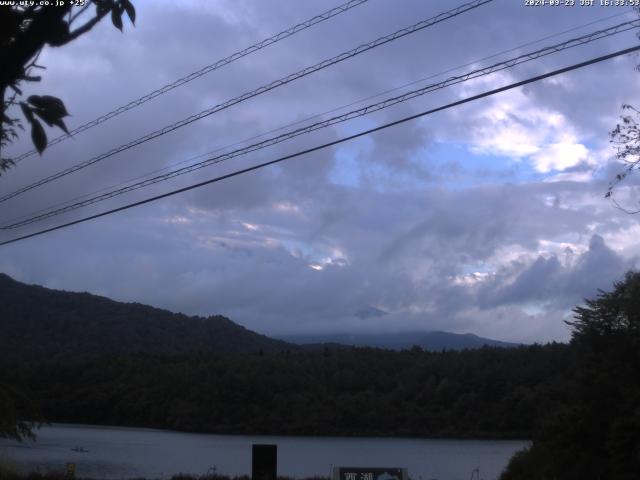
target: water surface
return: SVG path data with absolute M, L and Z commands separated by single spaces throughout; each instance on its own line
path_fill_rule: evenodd
M 298 477 L 319 475 L 328 476 L 333 466 L 407 467 L 411 478 L 418 480 L 468 480 L 473 469 L 479 468 L 481 480 L 495 480 L 513 453 L 527 445 L 527 441 L 405 439 L 401 438 L 246 436 L 191 434 L 151 429 L 55 424 L 37 431 L 38 442 L 18 442 L 0 439 L 0 460 L 10 459 L 19 468 L 42 471 L 64 470 L 67 461 L 76 463 L 76 476 L 110 479 L 140 477 L 161 479 L 180 472 L 199 475 L 214 472 L 232 475 L 251 475 L 251 445 L 255 443 L 278 444 L 278 474 Z M 72 451 L 76 447 L 84 448 L 86 452 Z

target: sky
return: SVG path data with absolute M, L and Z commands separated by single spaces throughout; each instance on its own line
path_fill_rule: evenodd
M 609 183 L 623 167 L 608 139 L 626 103 L 640 105 L 640 58 L 631 54 L 474 101 L 274 165 L 126 211 L 0 247 L 0 271 L 20 281 L 68 291 L 85 291 L 127 302 L 138 302 L 192 315 L 222 314 L 252 330 L 269 335 L 339 332 L 390 332 L 443 330 L 519 342 L 568 341 L 572 308 L 622 279 L 627 270 L 640 267 L 640 215 L 627 215 L 604 197 Z M 107 189 L 158 170 L 197 162 L 210 152 L 215 155 L 457 75 L 636 18 L 631 8 L 608 6 L 526 6 L 524 0 L 497 0 L 258 96 L 0 204 L 1 225 L 75 198 Z M 339 4 L 332 0 L 181 0 L 134 0 L 138 18 L 121 33 L 107 20 L 68 46 L 43 50 L 39 63 L 46 66 L 41 83 L 26 86 L 26 93 L 60 96 L 71 114 L 66 123 L 71 129 Z M 202 77 L 23 161 L 0 177 L 0 191 L 3 195 L 170 124 L 362 44 L 460 5 L 456 1 L 372 0 Z M 638 44 L 633 30 L 421 96 L 402 104 L 35 224 L 0 232 L 1 242 L 306 149 L 533 76 Z M 637 206 L 638 179 L 636 175 L 620 185 L 615 196 L 623 206 Z M 6 151 L 15 156 L 31 148 L 28 133 Z

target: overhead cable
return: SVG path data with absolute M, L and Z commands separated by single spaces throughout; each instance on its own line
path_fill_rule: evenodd
M 289 140 L 293 138 L 373 113 L 407 101 L 434 91 L 504 70 L 555 53 L 640 27 L 640 18 L 605 29 L 597 31 L 500 62 L 436 83 L 385 100 L 303 127 L 282 134 L 233 151 L 212 157 L 199 162 L 98 195 L 9 224 L 0 226 L 0 230 L 6 230 L 13 229 L 56 216 L 161 182 L 216 164 Z
M 291 159 L 336 145 L 394 126 L 444 110 L 458 106 L 509 90 L 594 64 L 623 55 L 639 51 L 640 46 L 634 46 L 609 54 L 601 56 L 547 73 L 533 77 L 456 101 L 439 107 L 406 117 L 348 136 L 266 162 L 262 163 L 181 188 L 177 189 L 96 214 L 59 225 L 41 230 L 6 241 L 0 242 L 0 246 L 6 245 L 89 221 L 149 203 L 234 177 Z
M 633 9 L 625 11 L 572 27 L 568 29 L 536 39 L 458 66 L 449 68 L 445 70 L 377 93 L 307 117 L 237 141 L 216 148 L 207 152 L 196 155 L 134 177 L 89 193 L 82 194 L 72 198 L 38 210 L 29 214 L 25 214 L 6 220 L 11 223 L 60 207 L 94 196 L 100 193 L 119 188 L 137 180 L 143 179 L 159 173 L 168 171 L 177 166 L 183 165 L 242 144 L 265 137 L 270 134 L 278 132 L 294 126 L 306 123 L 314 119 L 324 117 L 324 116 L 381 96 L 390 93 L 404 89 L 408 87 L 473 65 L 477 65 L 484 61 L 492 59 L 511 52 L 517 51 L 525 47 L 537 44 L 549 39 L 558 37 L 577 30 L 621 16 L 632 13 Z
M 495 0 L 474 0 L 443 13 L 419 22 L 388 35 L 384 36 L 306 68 L 208 109 L 138 138 L 132 141 L 103 153 L 0 197 L 0 203 L 8 200 L 28 191 L 80 170 L 133 147 L 154 139 L 244 101 L 262 94 L 360 54 L 454 17 Z
M 345 3 L 313 17 L 309 19 L 228 56 L 189 74 L 109 112 L 95 119 L 78 126 L 67 134 L 63 134 L 48 141 L 48 147 L 56 144 L 103 123 L 108 120 L 139 106 L 157 97 L 200 77 L 271 45 L 290 37 L 304 30 L 343 13 L 370 0 L 351 0 Z M 33 149 L 18 156 L 12 160 L 16 163 L 37 153 L 37 150 Z

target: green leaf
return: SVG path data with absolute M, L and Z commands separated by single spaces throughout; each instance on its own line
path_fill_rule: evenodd
M 49 126 L 53 126 L 53 122 L 55 121 L 55 117 L 53 117 L 50 113 L 45 110 L 41 109 L 34 109 L 33 112 Z
M 69 134 L 68 130 L 62 119 L 54 116 L 49 111 L 41 109 L 34 110 L 35 114 L 39 117 L 49 126 L 56 126 L 64 131 Z
M 34 121 L 34 117 L 33 113 L 32 108 L 25 103 L 24 102 L 20 102 L 20 106 L 23 113 L 26 119 L 31 123 Z
M 41 155 L 46 147 L 47 143 L 47 137 L 43 127 L 37 119 L 35 119 L 31 122 L 32 124 L 32 129 L 31 134 L 32 140 L 37 150 Z
M 96 16 L 100 16 L 104 14 L 108 11 L 108 8 L 103 1 L 99 0 L 94 0 L 93 4 L 94 3 L 96 7 Z
M 54 125 L 61 129 L 66 133 L 69 135 L 70 134 L 63 120 L 59 119 L 52 123 Z
M 130 0 L 122 0 L 122 3 L 123 7 L 127 14 L 131 22 L 131 23 L 135 25 L 136 12 L 134 7 Z
M 31 95 L 27 100 L 30 104 L 40 109 L 44 110 L 54 118 L 59 119 L 69 115 L 63 102 L 59 98 L 47 95 L 43 96 Z
M 121 16 L 123 11 L 114 6 L 111 11 L 111 17 L 113 25 L 121 31 L 123 30 L 123 24 Z

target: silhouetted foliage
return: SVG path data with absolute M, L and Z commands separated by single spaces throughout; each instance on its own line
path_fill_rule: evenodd
M 5 473 L 0 470 L 0 480 L 70 480 L 65 471 L 61 470 L 57 472 L 53 471 L 45 473 L 35 472 L 31 472 L 27 474 L 23 474 L 18 472 L 9 471 Z M 181 474 L 183 473 L 167 477 L 167 480 L 251 480 L 251 477 L 247 475 L 231 476 L 220 474 L 195 475 Z M 314 476 L 312 477 L 296 477 L 295 480 L 329 480 L 329 477 Z M 278 476 L 276 480 L 294 480 L 294 477 Z M 147 480 L 143 478 L 138 478 L 135 480 Z M 82 480 L 82 478 L 77 479 Z
M 26 438 L 34 438 L 33 432 L 33 428 L 39 425 L 40 414 L 31 398 L 18 388 L 10 383 L 0 382 L 0 438 L 12 438 L 21 441 Z
M 0 174 L 9 168 L 14 162 L 2 154 L 3 149 L 10 143 L 18 138 L 20 130 L 24 130 L 21 120 L 11 108 L 18 107 L 31 128 L 31 139 L 38 152 L 42 154 L 47 144 L 47 136 L 41 121 L 50 127 L 57 127 L 68 133 L 64 120 L 68 113 L 64 104 L 59 98 L 47 95 L 31 95 L 24 101 L 19 99 L 23 96 L 21 82 L 39 82 L 41 77 L 32 73 L 36 69 L 44 69 L 36 62 L 44 46 L 59 47 L 65 45 L 91 30 L 102 18 L 109 14 L 114 25 L 122 31 L 123 25 L 122 16 L 125 12 L 131 21 L 135 22 L 135 9 L 129 0 L 88 0 L 84 6 L 73 7 L 72 2 L 63 2 L 59 5 L 44 6 L 36 2 L 17 2 L 12 6 L 0 6 Z M 8 436 L 20 439 L 30 434 L 33 423 L 24 419 L 30 402 L 23 394 L 16 391 L 9 385 L 0 385 L 0 436 Z M 94 6 L 94 12 L 89 11 Z
M 435 437 L 533 438 L 533 447 L 514 456 L 502 479 L 631 479 L 640 471 L 640 273 L 631 273 L 613 289 L 575 309 L 571 343 L 439 352 L 430 352 L 415 348 L 398 352 L 371 348 L 339 348 L 327 346 L 308 352 L 282 342 L 280 350 L 251 343 L 255 350 L 228 350 L 224 353 L 185 351 L 129 355 L 109 350 L 101 356 L 64 356 L 59 344 L 55 358 L 38 357 L 40 361 L 26 362 L 24 357 L 7 357 L 0 367 L 4 384 L 29 393 L 48 421 L 152 427 L 198 432 L 273 434 L 420 436 Z M 28 332 L 45 314 L 53 327 L 49 346 L 64 341 L 64 334 L 74 330 L 65 325 L 82 322 L 88 332 L 97 326 L 88 318 L 108 322 L 118 319 L 124 345 L 127 335 L 136 337 L 136 326 L 142 325 L 142 334 L 163 340 L 163 328 L 182 341 L 181 328 L 194 330 L 204 338 L 202 327 L 211 319 L 194 319 L 135 304 L 123 304 L 86 294 L 73 294 L 24 285 L 3 276 L 0 303 L 11 306 L 1 317 L 5 323 L 19 313 Z M 22 297 L 20 307 L 9 300 Z M 10 340 L 18 338 L 19 330 L 14 329 Z
M 507 349 L 495 348 L 438 353 L 415 350 L 399 352 L 367 348 L 305 352 L 299 351 L 225 355 L 197 354 L 182 356 L 150 355 L 5 366 L 13 381 L 33 391 L 48 421 L 152 427 L 198 432 L 273 434 L 439 436 L 454 437 L 529 438 L 535 424 L 549 411 L 564 403 L 571 352 L 567 345 L 551 344 Z
M 623 105 L 623 114 L 620 121 L 610 133 L 611 143 L 617 146 L 617 158 L 625 164 L 624 170 L 616 175 L 615 179 L 611 182 L 605 196 L 611 198 L 617 207 L 628 213 L 633 214 L 640 213 L 640 207 L 635 207 L 631 208 L 622 205 L 614 198 L 615 188 L 637 169 L 640 168 L 640 113 L 637 109 L 630 105 Z
M 223 316 L 192 317 L 136 303 L 122 303 L 91 294 L 60 291 L 20 283 L 0 273 L 0 360 L 25 361 L 33 360 L 74 358 L 79 359 L 104 355 L 124 355 L 142 352 L 176 354 L 194 352 L 244 352 L 271 351 L 295 347 L 285 342 L 272 339 L 246 329 Z
M 571 403 L 554 411 L 535 433 L 532 447 L 514 458 L 501 480 L 539 479 L 599 479 L 616 480 L 637 479 L 640 471 L 640 272 L 629 272 L 623 282 L 616 283 L 612 292 L 601 292 L 597 299 L 586 301 L 586 306 L 574 308 L 575 320 L 569 323 L 573 327 L 571 346 L 575 356 L 575 380 L 567 390 Z
M 623 113 L 620 118 L 620 123 L 609 133 L 610 137 L 610 142 L 617 147 L 617 158 L 625 164 L 624 170 L 616 175 L 616 176 L 610 183 L 604 198 L 610 198 L 616 206 L 627 213 L 632 214 L 640 213 L 640 208 L 636 207 L 630 208 L 622 205 L 614 198 L 615 190 L 627 177 L 640 168 L 640 113 L 634 106 L 625 103 L 622 107 Z M 640 7 L 636 6 L 634 9 L 640 18 Z M 640 65 L 636 65 L 636 70 L 640 72 Z M 640 32 L 635 36 L 640 40 Z
M 190 317 L 138 304 L 125 304 L 85 293 L 71 293 L 22 284 L 0 274 L 0 363 L 0 369 L 8 384 L 31 392 L 47 420 L 169 428 L 180 430 L 237 433 L 336 434 L 501 437 L 529 437 L 544 413 L 565 404 L 572 352 L 567 345 L 558 344 L 504 349 L 490 348 L 463 351 L 429 352 L 416 348 L 400 352 L 369 348 L 347 348 L 336 345 L 320 345 L 308 350 L 251 332 L 223 317 Z
M 33 70 L 45 68 L 37 64 L 38 57 L 44 46 L 59 47 L 65 45 L 88 32 L 106 16 L 110 15 L 113 25 L 121 31 L 123 27 L 122 17 L 125 12 L 133 24 L 135 20 L 135 9 L 130 0 L 89 0 L 82 6 L 75 6 L 70 2 L 63 2 L 59 5 L 42 6 L 35 2 L 27 6 L 18 5 L 0 7 L 0 108 L 0 173 L 10 167 L 13 163 L 11 159 L 2 157 L 2 149 L 18 137 L 18 132 L 23 129 L 21 119 L 9 113 L 10 107 L 19 106 L 24 117 L 31 127 L 31 137 L 34 145 L 39 153 L 43 152 L 47 144 L 47 136 L 41 121 L 50 127 L 56 126 L 68 133 L 63 119 L 69 114 L 59 97 L 32 95 L 24 101 L 19 100 L 23 93 L 20 84 L 24 82 L 37 82 L 41 80 L 41 76 L 32 74 Z

